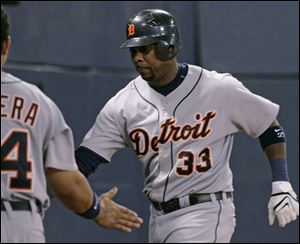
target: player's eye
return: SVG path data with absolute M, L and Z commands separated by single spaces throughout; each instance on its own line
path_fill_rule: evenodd
M 138 53 L 146 54 L 150 52 L 151 50 L 151 46 L 149 45 L 145 46 L 135 47 L 130 48 L 131 55 L 133 55 L 133 56 L 137 54 Z
M 141 46 L 139 50 L 139 52 L 143 53 L 144 54 L 148 53 L 149 51 L 149 46 Z
M 130 48 L 130 52 L 132 56 L 135 56 L 137 52 L 136 48 Z

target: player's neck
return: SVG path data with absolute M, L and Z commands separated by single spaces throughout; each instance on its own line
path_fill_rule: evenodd
M 149 85 L 156 87 L 160 87 L 165 86 L 172 82 L 175 78 L 178 72 L 178 65 L 176 59 L 174 59 L 174 60 L 164 67 L 164 69 L 162 69 L 162 71 L 154 80 L 150 81 L 148 81 Z
M 178 71 L 176 77 L 168 84 L 163 86 L 157 87 L 152 86 L 150 85 L 154 90 L 163 95 L 166 96 L 176 89 L 182 83 L 186 76 L 188 71 L 188 67 L 187 64 L 178 64 Z

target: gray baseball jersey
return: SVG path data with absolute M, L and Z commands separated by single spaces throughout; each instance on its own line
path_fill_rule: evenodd
M 232 175 L 229 165 L 229 160 L 233 143 L 233 134 L 239 131 L 243 131 L 254 138 L 262 134 L 275 119 L 279 110 L 279 106 L 260 96 L 253 94 L 237 80 L 229 74 L 221 74 L 214 71 L 209 71 L 197 66 L 189 65 L 188 73 L 181 85 L 165 97 L 154 90 L 140 76 L 133 80 L 123 89 L 110 99 L 99 114 L 94 125 L 89 131 L 82 142 L 82 146 L 89 148 L 109 161 L 114 153 L 125 147 L 132 148 L 143 164 L 145 177 L 144 192 L 152 201 L 164 202 L 177 197 L 183 197 L 193 192 L 198 193 L 208 193 L 233 190 Z
M 11 75 L 1 71 L 1 200 L 15 201 L 22 200 L 38 200 L 45 210 L 49 205 L 49 199 L 46 188 L 45 168 L 50 167 L 65 170 L 76 170 L 77 168 L 74 157 L 74 147 L 72 131 L 65 122 L 62 114 L 56 105 L 34 85 L 25 82 Z

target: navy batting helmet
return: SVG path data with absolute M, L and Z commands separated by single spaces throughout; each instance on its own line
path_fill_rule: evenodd
M 156 55 L 162 60 L 166 60 L 174 58 L 177 54 L 181 47 L 181 43 L 179 31 L 175 19 L 171 14 L 166 11 L 158 9 L 148 9 L 139 12 L 135 15 L 130 18 L 127 24 L 126 29 L 127 41 L 122 44 L 119 48 L 126 48 L 156 44 Z

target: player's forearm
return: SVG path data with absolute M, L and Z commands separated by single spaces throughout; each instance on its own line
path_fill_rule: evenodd
M 272 182 L 279 181 L 289 181 L 287 164 L 286 141 L 285 134 L 283 128 L 279 124 L 277 120 L 275 120 L 265 132 L 259 137 L 261 145 L 269 160 L 272 172 Z
M 93 193 L 85 177 L 78 171 L 63 171 L 52 169 L 48 169 L 46 174 L 48 182 L 54 193 L 65 206 L 77 213 L 82 213 L 89 209 L 92 204 L 93 200 Z
M 286 141 L 285 134 L 283 129 L 280 125 L 276 118 L 266 131 L 259 137 L 260 143 L 269 160 L 272 171 L 272 181 L 289 181 L 287 165 Z
M 67 195 L 61 194 L 63 195 L 58 196 L 58 197 L 62 202 L 65 206 L 77 213 L 83 213 L 88 209 L 90 208 L 93 202 L 93 193 L 86 179 L 82 174 L 78 172 L 75 177 L 74 181 L 74 184 L 69 194 Z
M 265 152 L 269 160 L 276 159 L 286 159 L 287 156 L 286 151 L 286 143 L 279 143 L 271 145 L 266 148 L 265 148 L 264 152 Z

